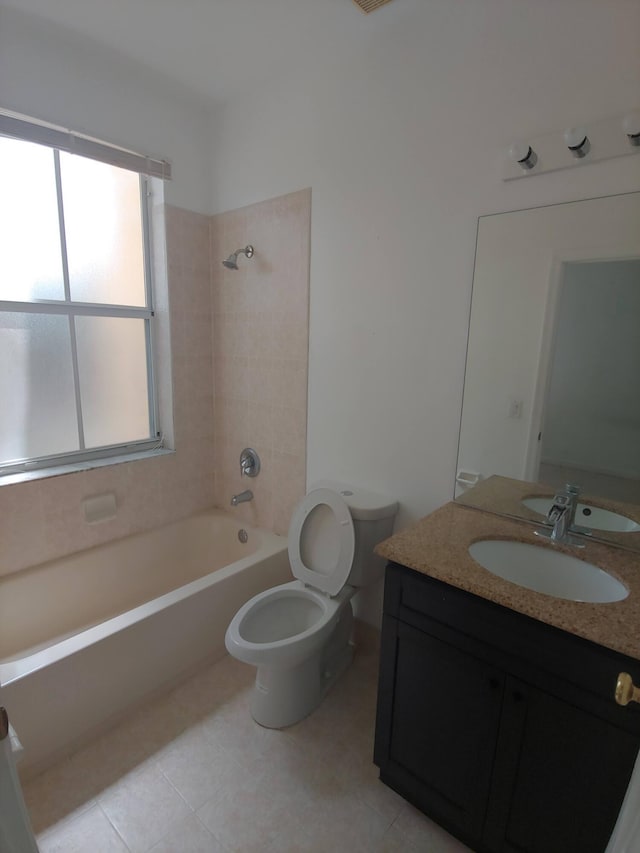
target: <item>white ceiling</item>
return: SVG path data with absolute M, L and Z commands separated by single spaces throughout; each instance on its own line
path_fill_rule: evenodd
M 416 8 L 416 0 L 398 0 L 366 16 L 349 0 L 52 0 L 0 0 L 0 8 L 11 8 L 17 13 L 39 18 L 42 23 L 64 29 L 118 53 L 175 83 L 205 104 L 213 105 L 274 80 L 305 64 L 321 69 L 334 53 L 365 49 L 370 39 L 379 44 L 380 33 L 399 16 L 404 17 Z

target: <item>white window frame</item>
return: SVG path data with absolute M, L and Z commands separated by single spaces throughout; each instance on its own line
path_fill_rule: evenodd
M 53 150 L 58 208 L 58 223 L 62 261 L 64 300 L 35 299 L 27 302 L 0 300 L 0 313 L 31 313 L 67 316 L 69 323 L 76 412 L 78 423 L 79 450 L 0 463 L 0 483 L 6 477 L 44 470 L 84 468 L 86 463 L 105 461 L 119 457 L 159 450 L 163 447 L 163 438 L 159 423 L 154 348 L 156 338 L 151 233 L 151 175 L 167 180 L 171 175 L 170 163 L 131 152 L 47 125 L 0 112 L 0 135 L 43 145 Z M 133 171 L 139 175 L 144 267 L 145 306 L 79 302 L 71 299 L 61 182 L 60 151 L 66 151 Z M 145 334 L 149 423 L 149 438 L 87 449 L 84 438 L 75 328 L 74 320 L 76 316 L 144 319 Z

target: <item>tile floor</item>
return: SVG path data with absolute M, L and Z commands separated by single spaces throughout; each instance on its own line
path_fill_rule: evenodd
M 468 849 L 422 815 L 379 781 L 372 757 L 377 669 L 377 655 L 363 650 L 313 715 L 283 732 L 261 728 L 249 717 L 248 702 L 255 670 L 228 657 L 207 668 L 160 699 L 136 711 L 128 720 L 25 785 L 25 794 L 41 853 L 253 853 L 306 853 L 358 853 L 462 853 Z

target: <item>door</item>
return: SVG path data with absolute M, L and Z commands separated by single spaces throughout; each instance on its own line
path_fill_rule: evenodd
M 471 840 L 479 838 L 484 821 L 499 721 L 503 687 L 503 676 L 484 662 L 441 640 L 402 623 L 396 623 L 395 673 L 386 766 L 381 764 L 381 778 L 395 785 L 429 815 L 464 838 Z
M 2 691 L 0 686 L 0 853 L 38 853 L 37 845 L 31 830 L 28 814 L 23 798 L 14 762 L 7 714 L 2 706 Z
M 604 853 L 611 834 L 632 772 L 639 746 L 638 737 L 585 710 L 508 676 L 506 683 L 503 715 L 485 836 L 489 848 L 507 853 Z

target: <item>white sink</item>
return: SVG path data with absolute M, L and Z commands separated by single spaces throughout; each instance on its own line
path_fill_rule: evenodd
M 491 573 L 520 586 L 558 598 L 589 603 L 609 603 L 627 598 L 628 591 L 624 585 L 600 568 L 580 559 L 548 547 L 542 547 L 512 540 L 494 540 L 488 539 L 473 543 L 468 550 L 472 558 Z
M 640 524 L 627 517 L 615 512 L 578 502 L 575 517 L 575 524 L 595 530 L 601 530 L 611 532 L 640 532 Z M 521 501 L 526 507 L 539 514 L 546 517 L 552 504 L 552 497 L 527 497 Z

